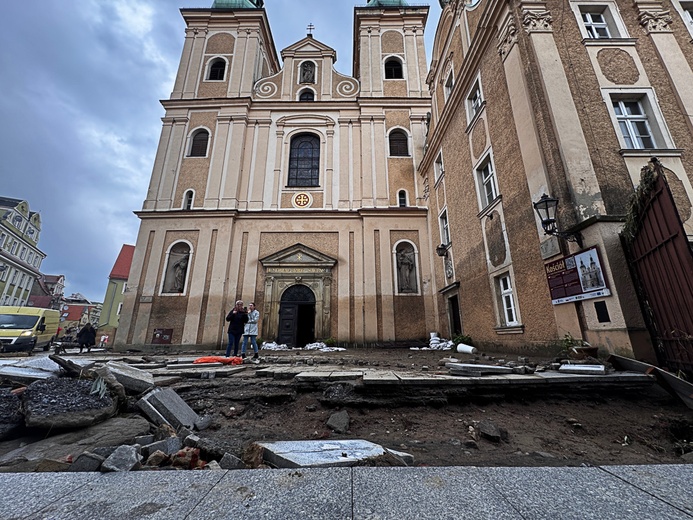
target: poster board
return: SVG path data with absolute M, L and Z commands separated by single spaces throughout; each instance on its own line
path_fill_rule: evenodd
M 564 257 L 558 260 L 544 264 L 553 305 L 556 305 L 590 299 L 605 297 L 611 295 L 604 273 L 598 247 L 593 247 L 578 253 Z

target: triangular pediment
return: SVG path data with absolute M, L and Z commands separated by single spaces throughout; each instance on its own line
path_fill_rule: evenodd
M 336 264 L 336 260 L 311 248 L 299 243 L 261 259 L 260 262 L 265 268 L 272 267 L 332 267 Z
M 336 61 L 336 51 L 327 45 L 317 40 L 309 36 L 283 49 L 281 53 L 283 59 L 284 58 L 299 54 L 303 56 L 317 56 L 332 55 Z

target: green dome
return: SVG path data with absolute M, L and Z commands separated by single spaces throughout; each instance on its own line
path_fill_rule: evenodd
M 405 0 L 369 0 L 367 7 L 386 7 L 390 6 L 395 7 L 400 7 L 409 6 Z
M 263 8 L 263 0 L 215 0 L 212 7 L 213 9 L 217 8 L 234 9 L 242 8 L 246 9 L 259 8 Z

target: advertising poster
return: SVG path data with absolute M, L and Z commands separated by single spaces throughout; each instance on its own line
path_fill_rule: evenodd
M 552 302 L 555 305 L 577 301 L 605 297 L 611 294 L 604 275 L 599 254 L 596 246 L 579 253 L 545 264 L 547 278 L 551 294 Z

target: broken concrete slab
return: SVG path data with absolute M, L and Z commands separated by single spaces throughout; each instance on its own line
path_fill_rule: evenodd
M 338 467 L 353 466 L 360 462 L 370 458 L 378 457 L 386 454 L 386 449 L 380 445 L 364 440 L 334 440 L 332 441 L 293 441 L 263 442 L 257 443 L 263 450 L 264 460 L 279 468 L 316 467 Z
M 160 451 L 168 455 L 173 455 L 179 451 L 183 446 L 182 440 L 178 437 L 171 437 L 146 445 L 142 447 L 142 454 L 145 459 L 149 457 L 153 452 Z
M 94 426 L 77 431 L 56 435 L 18 448 L 0 456 L 0 466 L 11 467 L 22 462 L 49 459 L 59 460 L 70 455 L 76 457 L 86 451 L 98 452 L 97 447 L 117 446 L 134 442 L 134 437 L 149 433 L 150 423 L 138 414 L 127 417 L 116 417 Z
M 572 374 L 591 375 L 606 375 L 606 370 L 605 366 L 601 365 L 588 365 L 568 364 L 564 364 L 559 367 L 559 372 L 562 373 Z
M 149 372 L 135 368 L 128 364 L 115 361 L 110 361 L 105 365 L 113 374 L 118 381 L 128 390 L 135 393 L 141 393 L 146 391 L 154 385 L 154 376 Z
M 108 393 L 102 397 L 92 392 L 92 381 L 67 378 L 53 378 L 47 380 L 37 381 L 28 386 L 21 396 L 24 413 L 25 424 L 29 427 L 33 427 L 49 429 L 73 429 L 86 427 L 103 421 L 114 415 L 117 410 L 117 401 L 111 397 Z
M 455 372 L 464 372 L 470 375 L 503 374 L 508 374 L 513 373 L 513 369 L 510 367 L 490 365 L 459 363 L 446 363 L 445 366 Z
M 242 460 L 229 453 L 225 453 L 221 460 L 219 462 L 220 468 L 228 470 L 245 469 L 245 465 Z
M 192 430 L 194 426 L 201 419 L 176 392 L 168 388 L 161 389 L 157 388 L 147 393 L 137 404 L 149 418 L 155 423 L 160 424 L 160 418 L 164 419 L 166 423 L 177 429 L 181 427 L 185 427 Z
M 384 371 L 380 372 L 370 372 L 364 373 L 362 380 L 364 384 L 399 384 L 400 378 L 392 371 Z
M 207 370 L 211 368 L 217 368 L 227 366 L 223 363 L 219 362 L 213 363 L 200 363 L 196 364 L 192 363 L 183 363 L 167 364 L 166 369 L 174 370 L 191 369 L 198 369 Z

